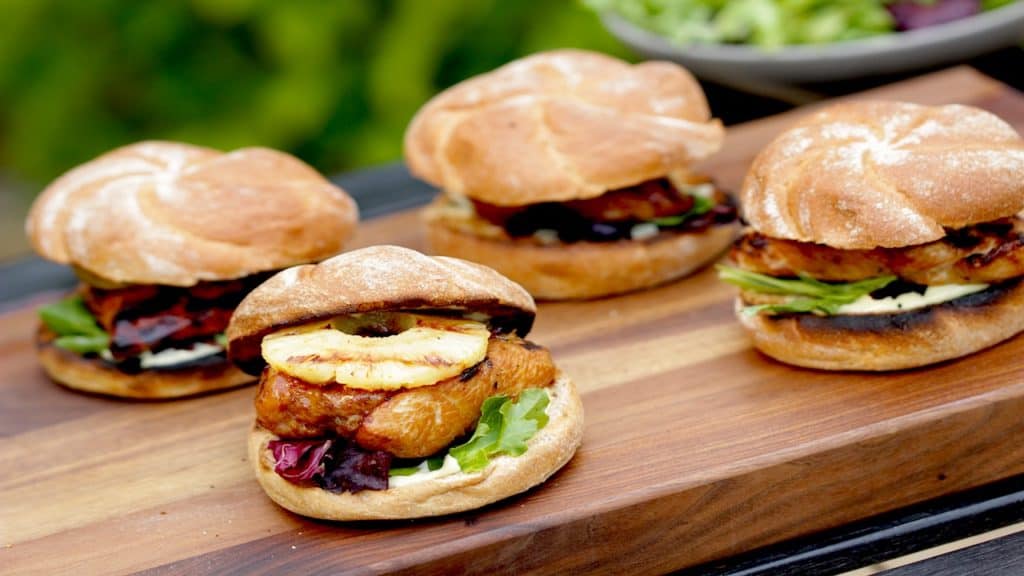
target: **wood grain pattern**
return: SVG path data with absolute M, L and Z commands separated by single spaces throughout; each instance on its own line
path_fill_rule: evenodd
M 731 314 L 732 291 L 706 271 L 683 282 L 614 299 L 542 305 L 532 338 L 549 347 L 582 390 L 588 419 L 584 443 L 574 461 L 542 487 L 480 511 L 429 521 L 346 525 L 304 520 L 273 505 L 258 488 L 245 457 L 245 434 L 252 417 L 252 388 L 171 403 L 132 403 L 70 393 L 45 380 L 32 355 L 33 311 L 24 308 L 0 318 L 0 574 L 108 573 L 465 573 L 570 571 L 660 573 L 735 553 L 1024 472 L 1024 337 L 957 362 L 889 375 L 831 374 L 785 367 L 755 353 Z M 930 103 L 964 102 L 994 110 L 1021 129 L 1024 124 L 1024 97 L 970 69 L 959 68 L 875 91 L 874 96 Z M 804 110 L 731 129 L 725 151 L 706 166 L 725 186 L 736 187 L 755 152 Z M 416 214 L 404 213 L 368 222 L 359 233 L 358 244 L 393 243 L 422 248 Z

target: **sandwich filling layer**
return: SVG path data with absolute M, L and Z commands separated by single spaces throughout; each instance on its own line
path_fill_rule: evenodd
M 955 230 L 947 230 L 946 236 L 934 242 L 898 248 L 877 248 L 869 250 L 844 250 L 818 244 L 772 238 L 755 232 L 748 232 L 735 243 L 730 256 L 739 267 L 749 271 L 776 277 L 792 277 L 803 275 L 830 282 L 853 282 L 892 274 L 905 281 L 922 285 L 995 283 L 1024 275 L 1024 219 L 1015 216 Z
M 447 457 L 455 457 L 463 471 L 471 460 L 451 446 L 470 434 L 497 433 L 511 425 L 537 429 L 547 397 L 545 389 L 553 383 L 556 371 L 548 350 L 513 335 L 491 333 L 483 323 L 459 318 L 399 312 L 348 316 L 283 330 L 264 338 L 263 351 L 268 364 L 260 379 L 256 400 L 257 423 L 280 438 L 270 447 L 275 451 L 275 470 L 286 479 L 340 492 L 387 488 L 392 467 L 404 475 L 441 470 Z M 303 335 L 302 339 L 285 340 L 291 352 L 281 352 L 281 339 Z M 446 327 L 456 329 L 463 341 L 448 338 Z M 489 413 L 506 424 L 485 423 Z M 475 343 L 483 335 L 483 354 L 478 354 Z M 330 371 L 309 366 L 330 363 Z M 472 437 L 465 444 L 481 443 Z M 375 330 L 360 331 L 371 324 Z
M 1017 216 L 948 231 L 944 238 L 927 244 L 897 248 L 879 248 L 868 250 L 842 250 L 822 245 L 770 238 L 750 231 L 735 243 L 730 257 L 739 267 L 719 266 L 721 278 L 740 287 L 746 314 L 810 313 L 824 316 L 841 315 L 894 314 L 953 301 L 1024 276 L 1024 221 Z
M 250 290 L 267 278 L 267 274 L 259 274 L 236 280 L 201 282 L 191 287 L 180 287 L 156 285 L 137 285 L 109 288 L 101 288 L 83 283 L 76 294 L 60 302 L 40 309 L 40 315 L 47 328 L 56 334 L 53 344 L 86 357 L 99 360 L 128 373 L 144 370 L 173 370 L 203 362 L 226 361 L 223 335 L 234 309 Z
M 613 190 L 595 198 L 562 202 L 549 202 L 517 206 L 503 206 L 445 195 L 432 206 L 429 217 L 454 230 L 494 240 L 531 242 L 540 245 L 581 242 L 645 241 L 663 234 L 699 232 L 711 226 L 737 221 L 737 211 L 730 197 L 709 182 L 693 178 L 666 177 L 648 181 L 626 188 Z

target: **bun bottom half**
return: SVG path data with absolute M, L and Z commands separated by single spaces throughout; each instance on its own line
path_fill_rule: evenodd
M 884 314 L 820 316 L 804 314 L 786 316 L 744 315 L 740 310 L 746 305 L 740 297 L 736 301 L 736 312 L 742 324 L 751 335 L 756 348 L 768 356 L 789 364 L 826 370 L 867 371 L 884 371 L 914 368 L 965 356 L 994 345 L 1024 331 L 1024 282 L 1016 280 L 940 304 L 900 313 Z
M 88 358 L 53 345 L 54 334 L 41 325 L 37 335 L 37 355 L 42 366 L 51 379 L 70 389 L 110 396 L 137 399 L 169 399 L 195 395 L 216 390 L 231 388 L 255 382 L 256 378 L 241 371 L 225 359 L 221 362 L 173 370 L 146 370 L 136 373 L 129 373 L 119 370 L 100 359 Z
M 548 391 L 551 398 L 548 408 L 549 422 L 528 441 L 528 450 L 518 457 L 506 456 L 493 457 L 489 466 L 480 472 L 454 474 L 381 491 L 366 490 L 355 493 L 334 493 L 315 486 L 302 486 L 291 483 L 274 472 L 274 460 L 267 443 L 279 438 L 255 423 L 249 435 L 248 452 L 260 485 L 273 501 L 294 513 L 313 518 L 341 521 L 408 519 L 444 515 L 475 509 L 525 491 L 543 482 L 569 461 L 582 441 L 583 427 L 583 407 L 577 390 L 567 375 L 560 371 Z
M 584 242 L 543 246 L 525 242 L 505 241 L 480 237 L 428 220 L 427 225 L 427 239 L 433 252 L 487 265 L 520 284 L 536 298 L 548 300 L 588 299 L 629 292 L 662 284 L 687 275 L 713 261 L 729 246 L 741 229 L 738 223 L 715 225 L 703 231 L 665 234 L 646 241 Z

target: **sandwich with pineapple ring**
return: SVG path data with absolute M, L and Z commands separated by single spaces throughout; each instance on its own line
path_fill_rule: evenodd
M 582 404 L 572 381 L 556 367 L 546 349 L 523 338 L 531 329 L 536 308 L 527 291 L 489 268 L 452 258 L 430 257 L 396 246 L 377 246 L 350 252 L 319 263 L 284 270 L 251 292 L 238 307 L 227 330 L 230 358 L 246 371 L 261 375 L 256 400 L 256 421 L 249 435 L 249 455 L 262 488 L 280 506 L 305 516 L 335 520 L 403 519 L 447 514 L 477 508 L 538 485 L 569 461 L 582 439 Z

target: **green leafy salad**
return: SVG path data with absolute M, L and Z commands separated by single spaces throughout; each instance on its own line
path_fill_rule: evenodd
M 99 354 L 109 349 L 110 336 L 99 326 L 94 317 L 85 306 L 81 297 L 76 295 L 43 307 L 38 310 L 41 319 L 47 327 L 57 335 L 53 345 L 80 354 L 94 353 Z
M 500 455 L 519 456 L 526 452 L 528 442 L 536 433 L 547 425 L 549 418 L 545 411 L 550 400 L 546 389 L 532 388 L 521 392 L 518 399 L 514 401 L 506 396 L 494 396 L 487 399 L 481 407 L 481 416 L 473 435 L 464 443 L 450 448 L 447 453 L 455 459 L 463 472 L 475 472 L 485 469 L 492 458 Z M 407 476 L 424 470 L 431 471 L 441 469 L 446 455 L 441 454 L 425 460 L 417 465 L 390 468 L 390 476 Z
M 792 313 L 810 313 L 820 315 L 833 315 L 838 313 L 839 308 L 885 287 L 898 278 L 890 275 L 846 283 L 827 283 L 805 276 L 794 279 L 783 279 L 748 271 L 730 266 L 720 265 L 716 267 L 722 280 L 747 290 L 765 294 L 785 296 L 789 297 L 786 301 L 779 303 L 754 305 L 745 307 L 742 313 L 751 315 L 761 313 L 770 315 Z
M 851 0 L 835 1 L 813 0 L 584 0 L 585 4 L 597 11 L 614 13 L 677 44 L 710 43 L 735 44 L 749 44 L 768 49 L 797 44 L 820 44 L 852 40 L 891 33 L 900 30 L 926 27 L 969 16 L 980 10 L 991 10 L 1013 2 L 1013 0 L 985 0 L 969 6 L 937 6 L 951 0 L 888 1 L 884 0 Z

